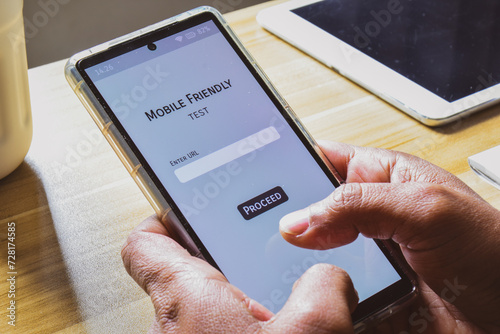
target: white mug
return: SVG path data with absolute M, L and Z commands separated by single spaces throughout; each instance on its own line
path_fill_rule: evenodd
M 29 149 L 32 137 L 32 121 L 29 94 L 26 51 L 22 10 L 23 6 L 23 0 L 0 0 L 0 7 L 0 179 L 8 175 L 21 164 Z

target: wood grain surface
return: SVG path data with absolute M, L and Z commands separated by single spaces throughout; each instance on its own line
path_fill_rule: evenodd
M 153 211 L 66 82 L 63 72 L 64 60 L 29 70 L 34 126 L 33 143 L 25 162 L 11 175 L 0 181 L 0 234 L 2 258 L 0 278 L 0 333 L 146 333 L 154 314 L 149 298 L 126 273 L 121 262 L 120 249 L 130 231 Z M 467 157 L 500 143 L 500 105 L 441 128 L 426 127 L 259 27 L 255 19 L 258 10 L 278 2 L 272 1 L 225 15 L 232 27 L 315 138 L 399 150 L 420 156 L 454 173 L 496 207 L 500 209 L 500 192 L 473 174 L 467 163 Z M 7 281 L 7 225 L 13 221 L 16 227 L 16 255 L 15 274 L 16 328 L 7 324 L 8 293 L 10 285 Z

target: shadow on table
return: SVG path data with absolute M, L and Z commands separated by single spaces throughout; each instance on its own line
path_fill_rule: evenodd
M 434 128 L 434 130 L 440 133 L 445 134 L 451 134 L 460 132 L 468 129 L 475 126 L 486 122 L 491 119 L 500 115 L 500 104 L 499 104 L 477 112 L 469 116 L 461 118 L 456 121 L 446 125 L 439 127 Z
M 59 243 L 47 199 L 46 192 L 40 179 L 28 163 L 24 162 L 13 173 L 0 181 L 0 223 L 2 227 L 1 236 L 2 250 L 7 250 L 7 223 L 15 223 L 15 269 L 10 271 L 16 272 L 15 289 L 16 322 L 16 326 L 12 328 L 24 333 L 46 333 L 55 332 L 71 326 L 81 321 L 82 317 L 79 313 L 77 300 L 74 293 Z M 2 291 L 8 291 L 7 281 L 1 280 Z

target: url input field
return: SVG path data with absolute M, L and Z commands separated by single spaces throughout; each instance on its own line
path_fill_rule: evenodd
M 186 165 L 175 170 L 174 172 L 181 183 L 185 183 L 195 178 L 205 174 L 234 160 L 253 152 L 279 139 L 280 136 L 277 130 L 271 126 L 229 145 L 222 148 Z

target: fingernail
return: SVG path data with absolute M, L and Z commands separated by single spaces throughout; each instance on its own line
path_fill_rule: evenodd
M 307 209 L 293 212 L 283 217 L 280 221 L 280 228 L 282 232 L 292 235 L 297 236 L 303 234 L 309 227 L 309 213 Z
M 275 315 L 265 307 L 259 303 L 251 299 L 247 298 L 248 300 L 246 301 L 248 309 L 249 309 L 251 313 L 257 320 L 262 321 L 268 321 Z

